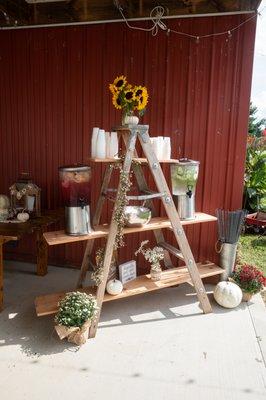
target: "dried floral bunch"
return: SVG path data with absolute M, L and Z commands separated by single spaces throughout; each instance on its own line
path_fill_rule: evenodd
M 65 297 L 59 302 L 59 310 L 55 318 L 56 324 L 68 327 L 81 327 L 86 321 L 90 321 L 94 319 L 96 315 L 98 310 L 96 298 L 91 295 L 84 293 L 78 292 L 73 292 L 67 293 Z
M 242 265 L 244 266 L 237 266 L 232 275 L 232 278 L 236 284 L 238 284 L 243 291 L 249 293 L 253 294 L 257 293 L 262 290 L 265 285 L 266 287 L 266 278 L 260 270 L 254 266 L 246 264 Z
M 36 191 L 36 185 L 29 183 L 20 190 L 18 190 L 16 184 L 14 184 L 9 188 L 10 192 L 10 194 L 16 196 L 16 197 L 19 201 L 24 195 L 31 194 Z
M 127 194 L 130 189 L 132 185 L 131 179 L 132 173 L 127 174 L 123 170 L 122 164 L 118 164 L 114 166 L 120 170 L 120 184 L 118 190 L 116 203 L 114 213 L 114 219 L 117 224 L 117 232 L 115 240 L 114 249 L 119 249 L 117 248 L 122 247 L 125 245 L 124 241 L 124 237 L 123 230 L 126 223 L 125 207 L 128 203 Z
M 113 83 L 108 86 L 112 94 L 112 103 L 116 109 L 122 109 L 126 114 L 130 114 L 135 110 L 139 110 L 139 115 L 143 115 L 148 102 L 148 92 L 146 87 L 142 86 L 133 86 L 127 82 L 127 78 L 123 75 L 116 77 Z
M 95 261 L 96 259 L 96 265 L 91 275 L 91 279 L 94 281 L 96 286 L 99 286 L 103 279 L 104 270 L 103 265 L 104 263 L 105 247 L 100 247 L 102 248 L 97 249 L 96 254 Z
M 163 248 L 156 246 L 153 249 L 149 248 L 144 248 L 145 245 L 149 243 L 149 240 L 145 240 L 147 241 L 142 241 L 140 246 L 138 250 L 135 252 L 135 256 L 136 255 L 140 253 L 143 254 L 144 258 L 151 264 L 151 268 L 155 269 L 160 268 L 160 261 L 164 259 L 164 252 Z

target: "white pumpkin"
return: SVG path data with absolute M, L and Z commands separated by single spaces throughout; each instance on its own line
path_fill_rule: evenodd
M 22 222 L 26 222 L 29 218 L 29 214 L 25 212 L 22 212 L 17 214 L 17 219 Z
M 238 306 L 241 302 L 242 300 L 242 291 L 239 286 L 232 282 L 224 281 L 222 281 L 217 284 L 214 290 L 214 297 L 217 303 L 223 307 L 228 308 L 234 308 Z
M 5 221 L 6 221 L 9 215 L 9 213 L 8 209 L 0 208 L 0 222 Z
M 125 117 L 125 124 L 132 125 L 137 125 L 139 122 L 139 118 L 136 116 L 132 115 L 128 115 L 126 116 Z
M 115 279 L 108 281 L 106 288 L 107 293 L 109 293 L 111 295 L 117 295 L 121 293 L 123 289 L 123 285 L 122 282 L 116 279 Z
M 5 195 L 0 195 L 0 209 L 8 209 L 10 207 L 10 203 L 9 198 Z

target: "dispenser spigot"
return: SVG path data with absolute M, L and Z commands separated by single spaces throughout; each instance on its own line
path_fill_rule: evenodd
M 186 195 L 190 198 L 191 198 L 193 193 L 192 192 L 190 189 L 186 192 Z

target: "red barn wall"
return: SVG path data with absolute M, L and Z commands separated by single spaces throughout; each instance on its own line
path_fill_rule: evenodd
M 162 32 L 155 37 L 148 33 L 130 30 L 121 23 L 84 26 L 0 31 L 0 141 L 1 145 L 0 164 L 1 172 L 0 193 L 8 193 L 8 189 L 22 171 L 30 172 L 34 180 L 42 189 L 42 207 L 52 209 L 61 205 L 58 182 L 58 166 L 78 162 L 86 162 L 90 152 L 91 131 L 93 126 L 99 126 L 107 130 L 121 120 L 120 113 L 113 108 L 108 90 L 108 84 L 120 73 L 125 74 L 130 82 L 144 84 L 148 87 L 150 98 L 147 112 L 142 122 L 150 125 L 151 136 L 163 135 L 172 137 L 172 154 L 174 158 L 187 157 L 200 161 L 200 171 L 196 199 L 197 210 L 214 214 L 216 207 L 237 208 L 241 206 L 245 151 L 256 22 L 254 18 L 234 32 L 231 38 L 220 36 L 203 39 L 198 43 L 192 39 Z M 229 30 L 248 17 L 244 15 L 170 20 L 166 23 L 174 29 L 195 34 L 205 34 Z M 196 259 L 215 259 L 216 224 L 209 224 L 186 228 Z M 83 243 L 49 248 L 50 262 L 62 265 L 81 265 Z M 6 254 L 17 259 L 35 259 L 31 238 L 24 238 L 16 248 L 6 246 Z M 132 235 L 121 255 L 121 259 L 131 259 L 141 240 L 148 236 Z M 100 175 L 103 171 L 103 166 L 93 166 L 93 206 L 99 193 Z M 110 205 L 102 218 L 107 220 L 110 215 Z M 170 168 L 164 167 L 168 180 Z

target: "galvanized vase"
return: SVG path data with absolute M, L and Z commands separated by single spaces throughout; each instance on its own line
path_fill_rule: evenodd
M 220 257 L 220 265 L 225 271 L 221 276 L 221 281 L 226 281 L 232 274 L 235 264 L 237 247 L 237 243 L 232 244 L 230 243 L 223 243 L 221 248 Z

